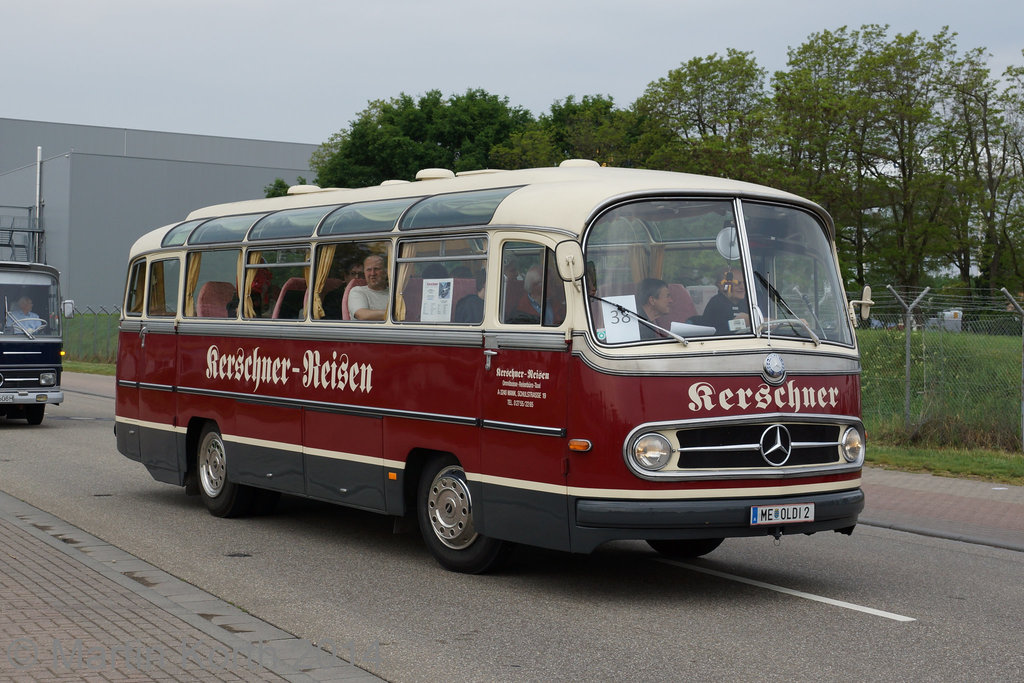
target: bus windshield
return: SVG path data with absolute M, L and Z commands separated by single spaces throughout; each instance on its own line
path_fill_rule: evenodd
M 611 345 L 707 337 L 771 336 L 852 345 L 852 333 L 845 313 L 839 277 L 826 229 L 813 215 L 795 207 L 727 199 L 644 199 L 615 207 L 601 215 L 587 234 L 585 246 L 591 331 L 600 342 Z
M 56 279 L 47 273 L 17 270 L 19 271 L 0 271 L 0 314 L 3 318 L 2 334 L 33 338 L 40 337 L 60 337 L 59 293 Z

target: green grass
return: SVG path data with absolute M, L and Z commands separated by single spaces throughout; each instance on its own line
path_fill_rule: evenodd
M 1024 485 L 1024 454 L 1001 451 L 974 449 L 967 450 L 869 445 L 867 456 L 867 464 L 885 468 L 911 472 L 924 472 L 944 476 L 973 478 L 1014 485 Z
M 105 363 L 65 360 L 62 365 L 64 371 L 104 375 L 111 376 L 115 375 L 115 365 L 112 363 Z

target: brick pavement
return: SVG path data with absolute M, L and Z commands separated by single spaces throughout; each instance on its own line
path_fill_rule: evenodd
M 378 678 L 232 606 L 48 514 L 0 492 L 0 679 L 14 681 L 84 680 L 89 681 L 374 681 Z
M 864 470 L 862 484 L 866 500 L 860 523 L 926 535 L 999 547 L 1024 552 L 1024 487 L 973 480 L 870 468 Z

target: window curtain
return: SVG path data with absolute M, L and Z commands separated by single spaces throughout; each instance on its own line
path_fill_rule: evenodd
M 196 317 L 196 291 L 200 273 L 201 255 L 200 251 L 189 254 L 186 282 L 185 305 L 185 315 L 189 317 Z
M 315 282 L 311 306 L 312 306 L 312 319 L 320 319 L 324 318 L 326 314 L 323 305 L 322 294 L 332 266 L 336 250 L 336 245 L 330 244 L 319 248 Z M 307 266 L 306 271 L 307 282 L 309 278 L 309 267 Z
M 416 264 L 409 262 L 399 264 L 397 275 L 397 282 L 395 283 L 395 310 L 394 315 L 396 321 L 404 321 L 406 317 L 406 302 L 405 304 L 403 293 L 414 271 L 415 265 Z M 403 245 L 402 254 L 403 258 L 411 258 L 416 256 L 417 250 L 415 242 Z

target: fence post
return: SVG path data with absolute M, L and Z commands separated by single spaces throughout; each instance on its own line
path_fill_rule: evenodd
M 1021 317 L 1022 325 L 1022 373 L 1020 389 L 1021 397 L 1021 437 L 1022 449 L 1024 449 L 1024 310 L 1016 300 L 1005 287 L 1000 290 L 1009 301 L 1017 312 Z
M 909 433 L 910 428 L 911 374 L 911 333 L 913 324 L 912 315 L 913 310 L 931 288 L 927 286 L 916 299 L 908 306 L 892 286 L 887 284 L 887 289 L 891 292 L 900 305 L 904 309 L 905 343 L 905 431 Z

